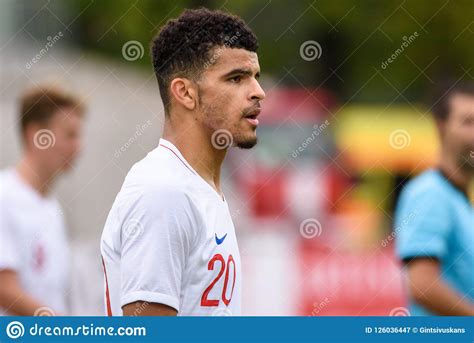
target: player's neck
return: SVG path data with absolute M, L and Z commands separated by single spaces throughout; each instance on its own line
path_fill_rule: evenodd
M 180 130 L 173 129 L 171 125 L 165 123 L 163 138 L 173 144 L 180 152 L 186 160 L 196 172 L 220 194 L 222 194 L 220 182 L 221 167 L 226 154 L 226 149 L 220 150 L 214 148 L 210 138 L 207 134 L 199 130 L 196 130 L 195 126 L 191 128 L 180 128 Z
M 55 175 L 51 173 L 45 168 L 41 165 L 40 161 L 37 161 L 32 155 L 26 154 L 20 161 L 16 166 L 16 170 L 22 180 L 34 190 L 40 194 L 38 195 L 45 197 L 49 194 Z

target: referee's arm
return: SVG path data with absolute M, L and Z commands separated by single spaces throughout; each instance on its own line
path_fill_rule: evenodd
M 437 258 L 423 257 L 418 257 L 406 261 L 408 273 L 408 282 L 411 295 L 416 302 L 437 315 L 454 316 L 474 316 L 474 304 L 457 292 L 442 279 L 440 263 Z

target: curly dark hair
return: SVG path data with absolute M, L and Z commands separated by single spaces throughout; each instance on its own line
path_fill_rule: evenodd
M 214 62 L 212 54 L 217 47 L 236 48 L 242 48 L 255 53 L 259 47 L 256 36 L 240 17 L 217 10 L 211 10 L 204 8 L 197 9 L 185 9 L 177 19 L 169 20 L 161 29 L 152 41 L 151 46 L 151 52 L 153 64 L 166 114 L 168 114 L 170 101 L 169 86 L 174 77 L 184 77 L 195 80 L 199 78 L 203 70 Z

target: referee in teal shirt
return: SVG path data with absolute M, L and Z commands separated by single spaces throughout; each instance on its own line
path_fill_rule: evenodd
M 396 252 L 404 264 L 411 315 L 474 315 L 474 209 L 468 195 L 468 189 L 474 175 L 474 83 L 460 82 L 450 87 L 437 98 L 432 108 L 440 138 L 440 158 L 437 168 L 426 171 L 409 182 L 401 192 L 395 215 Z

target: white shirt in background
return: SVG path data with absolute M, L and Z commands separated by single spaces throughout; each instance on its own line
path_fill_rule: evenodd
M 42 196 L 22 180 L 14 168 L 0 171 L 0 270 L 10 269 L 16 272 L 24 291 L 46 307 L 38 310 L 37 315 L 46 315 L 52 311 L 53 314 L 67 314 L 66 302 L 68 289 L 69 257 L 69 251 L 64 222 L 63 214 L 58 203 L 54 198 Z M 0 315 L 8 315 L 8 309 L 0 309 Z

